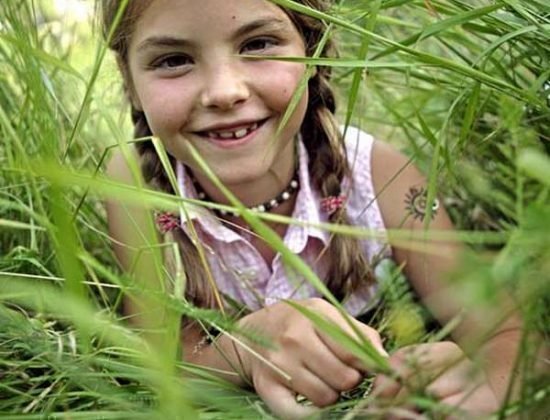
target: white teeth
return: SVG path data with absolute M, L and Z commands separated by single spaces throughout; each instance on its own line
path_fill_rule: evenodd
M 217 135 L 222 138 L 225 139 L 233 138 L 233 132 L 218 132 L 213 134 Z
M 241 138 L 245 136 L 249 133 L 249 129 L 242 129 L 237 131 L 236 130 L 235 134 L 234 134 L 237 139 Z
M 257 122 L 248 127 L 240 129 L 236 131 L 225 131 L 216 132 L 214 131 L 206 133 L 210 138 L 233 139 L 239 139 L 244 137 L 250 133 L 258 128 L 258 123 Z

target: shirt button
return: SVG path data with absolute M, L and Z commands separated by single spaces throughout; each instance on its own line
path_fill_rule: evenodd
M 273 304 L 278 302 L 279 300 L 278 298 L 268 297 L 267 297 L 264 302 L 264 305 L 267 306 L 273 305 Z
M 237 269 L 236 271 L 239 277 L 246 281 L 254 280 L 257 276 L 257 274 L 258 274 L 256 270 L 252 268 L 248 269 L 241 270 Z

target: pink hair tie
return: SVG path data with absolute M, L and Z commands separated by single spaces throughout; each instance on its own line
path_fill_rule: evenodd
M 158 228 L 161 233 L 164 234 L 168 232 L 180 228 L 180 221 L 178 217 L 171 213 L 167 212 L 160 212 L 156 215 L 155 220 Z
M 329 216 L 333 214 L 338 210 L 343 207 L 347 198 L 345 195 L 341 195 L 337 196 L 329 196 L 324 198 L 320 200 L 321 210 L 328 214 Z

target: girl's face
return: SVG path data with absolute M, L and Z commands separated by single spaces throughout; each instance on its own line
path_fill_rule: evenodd
M 129 47 L 129 68 L 134 106 L 144 112 L 152 132 L 162 140 L 166 148 L 175 158 L 191 167 L 199 180 L 205 181 L 185 146 L 186 142 L 192 143 L 216 174 L 226 185 L 235 187 L 260 180 L 266 181 L 275 174 L 279 178 L 288 179 L 294 168 L 294 149 L 292 140 L 300 128 L 307 106 L 307 92 L 302 96 L 295 111 L 277 139 L 275 134 L 294 92 L 305 73 L 305 64 L 278 61 L 246 59 L 241 55 L 292 56 L 305 56 L 305 46 L 301 36 L 287 15 L 278 7 L 264 0 L 154 0 L 137 21 Z

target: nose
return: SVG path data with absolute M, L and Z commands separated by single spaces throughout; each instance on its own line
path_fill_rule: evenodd
M 204 81 L 205 85 L 201 97 L 202 106 L 209 108 L 214 108 L 226 110 L 246 101 L 250 96 L 250 92 L 245 73 L 236 64 L 226 63 L 224 64 L 211 67 L 207 72 L 207 76 Z

